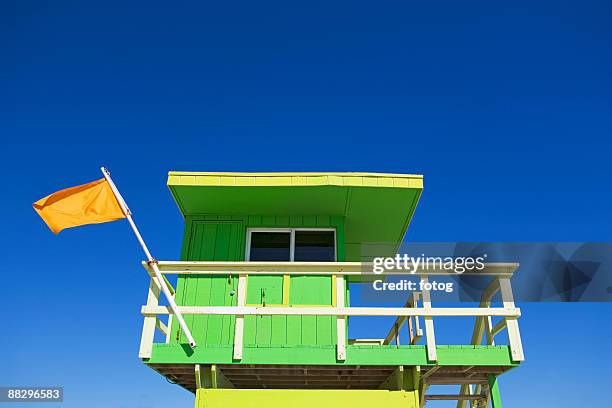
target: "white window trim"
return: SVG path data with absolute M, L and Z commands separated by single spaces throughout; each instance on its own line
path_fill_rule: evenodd
M 252 232 L 267 232 L 290 233 L 290 262 L 295 262 L 294 258 L 295 244 L 295 231 L 332 231 L 334 235 L 334 262 L 338 261 L 337 260 L 337 235 L 336 228 L 247 228 L 247 233 L 245 253 L 245 259 L 250 262 L 250 252 L 251 236 Z

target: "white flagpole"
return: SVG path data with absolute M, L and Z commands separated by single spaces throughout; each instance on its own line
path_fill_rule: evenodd
M 110 176 L 110 172 L 103 166 L 101 170 L 105 178 L 108 182 L 128 221 L 140 244 L 148 260 L 149 265 L 153 271 L 160 287 L 168 301 L 169 305 L 189 343 L 192 348 L 196 348 L 196 343 L 192 336 L 190 331 L 186 324 L 182 315 L 178 309 L 173 297 L 170 292 L 166 284 L 158 267 L 157 261 L 151 254 L 132 218 L 130 210 L 123 198 L 116 187 Z

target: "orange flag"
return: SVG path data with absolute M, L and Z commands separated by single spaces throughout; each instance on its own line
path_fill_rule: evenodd
M 35 210 L 55 234 L 66 228 L 89 224 L 102 223 L 117 220 L 126 217 L 107 180 L 103 178 L 93 182 L 61 190 L 39 200 L 33 204 Z

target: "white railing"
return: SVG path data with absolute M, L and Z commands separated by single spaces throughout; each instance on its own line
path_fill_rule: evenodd
M 517 318 L 504 317 L 493 325 L 491 316 L 481 316 L 476 319 L 471 340 L 471 344 L 478 345 L 485 339 L 487 345 L 495 345 L 495 336 L 504 330 L 507 330 L 512 359 L 515 361 L 524 361 L 524 355 Z M 489 308 L 496 293 L 501 292 L 501 300 L 504 307 L 514 307 L 514 300 L 510 280 L 507 276 L 502 278 L 495 278 L 483 292 L 479 306 L 483 308 Z M 462 384 L 460 391 L 460 395 L 480 395 L 484 388 L 479 384 L 473 389 L 471 384 Z M 457 402 L 457 408 L 466 408 L 467 402 L 465 400 Z M 478 401 L 469 405 L 472 407 L 480 406 Z
M 403 324 L 408 322 L 411 344 L 415 344 L 424 333 L 428 359 L 433 362 L 437 361 L 436 346 L 433 317 L 442 316 L 473 316 L 477 317 L 471 344 L 481 344 L 484 332 L 487 337 L 487 344 L 493 344 L 493 337 L 504 329 L 508 331 L 510 349 L 513 361 L 524 360 L 517 319 L 521 311 L 515 307 L 509 278 L 519 265 L 512 263 L 488 263 L 483 270 L 464 274 L 493 277 L 493 281 L 484 292 L 479 307 L 432 307 L 429 290 L 414 293 L 404 307 L 345 307 L 346 280 L 368 282 L 381 276 L 374 275 L 370 264 L 355 262 L 186 262 L 158 261 L 158 267 L 162 274 L 201 275 L 238 275 L 237 306 L 177 306 L 182 314 L 219 315 L 236 315 L 233 356 L 237 361 L 242 358 L 244 327 L 244 317 L 250 315 L 310 315 L 335 316 L 337 328 L 337 358 L 341 361 L 346 360 L 346 316 L 393 316 L 397 318 L 391 331 L 383 343 L 388 345 L 394 338 L 399 346 L 399 332 Z M 322 275 L 334 277 L 336 306 L 267 307 L 246 305 L 246 275 Z M 148 264 L 143 263 L 152 278 L 146 305 L 142 307 L 144 322 L 139 357 L 150 358 L 156 328 L 166 335 L 168 342 L 171 319 L 166 326 L 157 315 L 172 315 L 170 307 L 159 305 L 160 288 Z M 413 274 L 424 281 L 430 276 L 450 275 L 454 273 L 432 265 L 424 265 Z M 491 299 L 501 290 L 502 307 L 491 307 Z M 386 271 L 385 275 L 406 275 L 406 271 Z M 501 317 L 500 321 L 492 326 L 492 317 Z M 419 317 L 423 318 L 425 332 L 420 328 Z M 166 280 L 163 284 L 170 285 Z

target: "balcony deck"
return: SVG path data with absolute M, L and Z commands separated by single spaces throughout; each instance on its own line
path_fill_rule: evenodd
M 376 389 L 385 388 L 385 383 L 399 366 L 393 365 L 293 365 L 265 364 L 216 364 L 217 375 L 223 378 L 216 388 L 262 389 Z M 441 385 L 470 384 L 486 386 L 489 375 L 499 375 L 515 367 L 515 363 L 507 365 L 454 365 L 420 366 L 421 377 L 425 378 L 428 385 Z M 151 363 L 147 365 L 171 381 L 194 393 L 196 388 L 195 364 L 159 364 Z M 413 367 L 408 364 L 402 367 Z
M 188 345 L 170 340 L 171 319 L 164 323 L 157 315 L 173 315 L 168 307 L 159 305 L 159 284 L 152 278 L 147 305 L 141 309 L 145 319 L 140 356 L 147 365 L 173 382 L 192 392 L 201 387 L 197 380 L 199 370 L 215 370 L 216 382 L 212 388 L 279 389 L 384 389 L 390 386 L 388 381 L 399 368 L 417 369 L 422 390 L 431 385 L 461 385 L 460 394 L 453 396 L 460 401 L 481 398 L 480 392 L 487 389 L 491 376 L 495 377 L 519 365 L 524 358 L 517 320 L 521 312 L 515 307 L 509 279 L 518 264 L 489 264 L 479 275 L 492 279 L 483 292 L 479 307 L 433 308 L 428 292 L 413 292 L 403 308 L 349 307 L 341 300 L 337 305 L 324 307 L 276 307 L 248 306 L 239 300 L 244 298 L 244 286 L 238 285 L 238 302 L 236 306 L 179 306 L 179 311 L 185 314 L 237 316 L 232 344 L 204 344 L 193 349 Z M 242 279 L 248 274 L 314 274 L 335 276 L 339 300 L 344 294 L 346 278 L 355 282 L 368 282 L 372 280 L 365 264 L 344 262 L 309 263 L 199 262 L 160 262 L 159 267 L 163 274 L 226 275 L 232 273 Z M 253 315 L 326 315 L 338 322 L 336 345 L 246 344 L 242 335 L 241 318 Z M 395 322 L 384 339 L 354 342 L 346 338 L 346 316 L 396 316 Z M 470 343 L 463 345 L 437 345 L 433 323 L 436 316 L 474 316 L 475 320 Z M 429 269 L 415 274 L 422 277 L 449 274 L 443 271 Z M 153 341 L 156 328 L 166 335 L 166 341 L 160 344 Z M 500 344 L 497 335 L 504 331 L 508 334 L 507 344 Z M 424 395 L 425 399 L 449 399 L 447 395 Z M 493 307 L 493 296 L 501 293 L 500 307 Z M 407 329 L 408 338 L 398 339 L 402 328 Z M 467 388 L 475 385 L 478 392 L 474 394 Z M 492 316 L 499 320 L 493 325 Z

